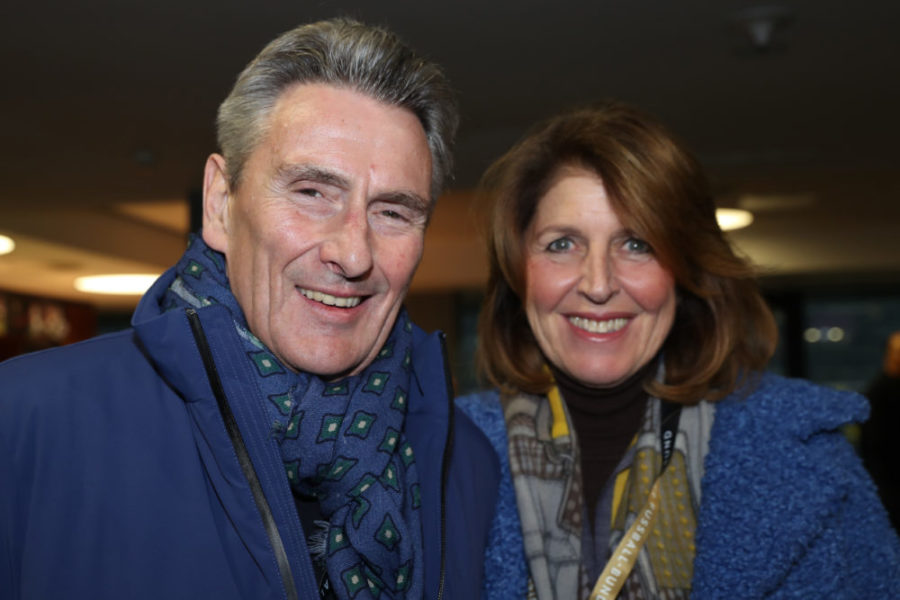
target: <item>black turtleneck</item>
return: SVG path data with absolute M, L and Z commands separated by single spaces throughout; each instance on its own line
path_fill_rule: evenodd
M 648 395 L 643 389 L 646 381 L 655 375 L 658 361 L 654 359 L 621 384 L 608 388 L 597 388 L 585 386 L 551 365 L 551 370 L 568 410 L 578 441 L 581 460 L 583 487 L 587 511 L 592 523 L 600 494 L 640 427 L 645 411 Z

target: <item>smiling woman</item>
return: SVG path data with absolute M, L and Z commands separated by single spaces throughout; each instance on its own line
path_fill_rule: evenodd
M 775 322 L 757 287 L 752 266 L 735 253 L 716 221 L 714 205 L 699 163 L 654 119 L 626 105 L 606 104 L 560 115 L 538 127 L 492 166 L 484 180 L 491 272 L 479 327 L 480 368 L 497 389 L 459 399 L 459 404 L 493 440 L 498 457 L 507 469 L 486 564 L 488 598 L 526 597 L 530 588 L 539 600 L 584 597 L 613 599 L 715 597 L 820 597 L 860 589 L 855 574 L 866 572 L 865 597 L 900 597 L 900 544 L 854 451 L 837 430 L 841 424 L 865 415 L 865 402 L 857 396 L 763 374 L 775 346 Z M 791 556 L 765 533 L 799 523 L 791 532 Z M 816 504 L 796 500 L 826 488 L 842 490 Z M 862 536 L 870 549 L 847 554 Z M 873 567 L 869 552 L 885 559 Z M 820 472 L 808 465 L 829 465 Z
M 624 228 L 611 206 L 601 179 L 591 171 L 575 167 L 561 167 L 539 204 L 525 236 L 525 310 L 531 330 L 549 362 L 570 376 L 589 385 L 610 386 L 625 381 L 657 354 L 672 325 L 676 303 L 675 282 L 670 273 L 660 265 L 648 244 Z

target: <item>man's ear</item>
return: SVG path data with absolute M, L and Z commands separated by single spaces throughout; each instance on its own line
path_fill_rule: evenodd
M 220 154 L 211 154 L 207 160 L 204 171 L 203 188 L 203 219 L 202 236 L 207 245 L 220 252 L 227 254 L 228 240 L 228 233 L 230 202 L 231 198 L 225 159 Z

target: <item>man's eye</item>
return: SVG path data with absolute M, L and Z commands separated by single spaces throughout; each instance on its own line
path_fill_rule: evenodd
M 554 240 L 548 244 L 547 249 L 550 252 L 557 253 L 569 251 L 573 248 L 574 244 L 572 240 L 568 238 L 560 238 L 555 240 Z
M 416 207 L 407 206 L 406 204 L 395 202 L 385 202 L 373 207 L 373 214 L 382 222 L 387 223 L 393 226 L 406 226 L 410 224 L 419 224 L 423 223 L 427 220 L 427 216 Z
M 322 197 L 323 195 L 318 189 L 314 188 L 307 187 L 303 187 L 296 190 L 298 194 L 311 197 Z

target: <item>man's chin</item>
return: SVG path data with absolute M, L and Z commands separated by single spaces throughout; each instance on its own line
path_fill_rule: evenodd
M 291 370 L 315 375 L 325 381 L 336 381 L 362 372 L 375 356 L 375 352 L 362 352 L 358 349 L 349 349 L 342 353 L 330 353 L 326 356 L 316 356 L 315 352 L 306 352 L 298 351 L 294 356 L 289 356 L 282 360 Z
M 302 336 L 283 336 L 279 330 L 272 338 L 279 348 L 271 348 L 291 370 L 313 374 L 328 382 L 359 374 L 373 362 L 389 337 L 400 309 L 398 304 L 385 316 L 384 308 L 365 302 L 355 310 L 365 307 L 369 309 L 366 313 L 357 315 L 348 326 L 336 326 L 329 324 L 312 328 L 308 326 L 311 319 L 294 320 L 284 331 L 304 331 L 304 324 L 306 333 L 298 344 L 297 338 Z M 376 322 L 382 326 L 375 330 L 368 326 Z

